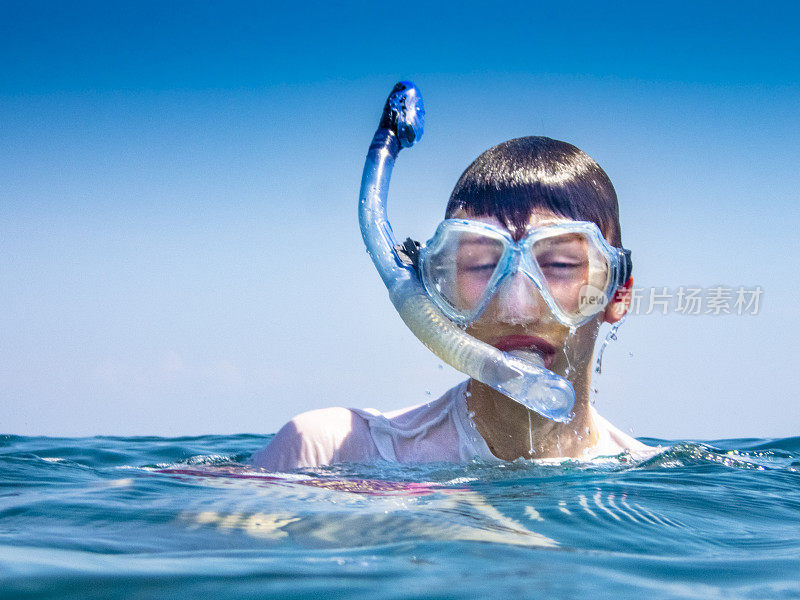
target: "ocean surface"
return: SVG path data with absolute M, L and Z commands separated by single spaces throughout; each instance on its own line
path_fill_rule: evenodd
M 384 464 L 339 466 L 280 476 L 247 468 L 248 455 L 268 442 L 269 436 L 241 435 L 170 438 L 144 437 L 43 438 L 0 435 L 0 598 L 190 598 L 194 600 L 234 598 L 648 598 L 800 598 L 800 438 L 691 442 L 642 439 L 665 447 L 655 457 L 637 462 L 624 455 L 589 463 L 569 462 L 553 466 L 528 463 L 404 466 Z

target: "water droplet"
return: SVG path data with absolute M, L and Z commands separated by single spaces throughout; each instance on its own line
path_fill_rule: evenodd
M 599 350 L 596 362 L 595 371 L 598 375 L 602 373 L 602 361 L 605 350 L 611 340 L 616 340 L 618 339 L 616 334 L 620 326 L 626 321 L 627 313 L 621 319 L 612 325 L 610 330 L 606 336 Z
M 527 412 L 528 416 L 529 436 L 529 455 L 533 455 L 534 452 L 533 443 L 532 425 L 531 412 L 529 409 Z

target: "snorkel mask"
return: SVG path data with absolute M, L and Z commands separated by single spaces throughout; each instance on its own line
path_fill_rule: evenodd
M 570 221 L 533 228 L 518 242 L 506 231 L 487 223 L 465 219 L 447 219 L 440 224 L 433 238 L 422 247 L 416 260 L 417 272 L 429 296 L 451 320 L 465 328 L 479 319 L 501 286 L 520 273 L 533 283 L 554 318 L 567 327 L 576 328 L 590 320 L 608 304 L 617 288 L 626 282 L 632 270 L 630 251 L 609 245 L 596 225 L 590 222 Z
M 448 220 L 441 225 L 437 234 L 421 251 L 417 261 L 415 244 L 408 239 L 402 247 L 397 242 L 387 218 L 386 207 L 389 183 L 394 162 L 401 149 L 410 147 L 422 137 L 425 112 L 419 90 L 411 82 L 398 82 L 386 102 L 380 123 L 368 151 L 363 174 L 359 199 L 359 216 L 361 231 L 368 253 L 388 290 L 391 301 L 407 326 L 440 359 L 462 372 L 545 417 L 562 423 L 571 420 L 575 394 L 570 382 L 545 368 L 542 359 L 537 353 L 516 351 L 506 353 L 469 335 L 461 327 L 478 317 L 505 276 L 519 268 L 536 283 L 550 306 L 558 309 L 565 315 L 572 313 L 572 305 L 560 304 L 539 263 L 529 258 L 536 255 L 534 239 L 515 242 L 505 233 L 488 225 L 481 231 L 470 229 L 476 223 L 462 220 Z M 453 261 L 438 260 L 439 265 L 450 265 L 437 272 L 437 260 L 459 249 L 455 241 L 471 233 L 485 234 L 496 241 L 496 263 L 483 268 L 489 273 L 481 301 L 469 306 L 461 305 L 455 296 L 448 294 L 447 268 L 452 270 Z M 605 270 L 604 281 L 618 281 L 622 258 L 608 250 L 609 262 Z M 610 282 L 601 292 L 610 290 Z

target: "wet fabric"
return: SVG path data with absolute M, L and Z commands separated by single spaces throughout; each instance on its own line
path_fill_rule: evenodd
M 265 449 L 252 456 L 253 465 L 278 472 L 300 468 L 348 462 L 367 463 L 379 460 L 402 463 L 418 463 L 441 462 L 463 463 L 476 459 L 502 462 L 491 453 L 485 441 L 473 426 L 467 411 L 466 381 L 449 390 L 436 401 L 385 413 L 372 409 L 329 408 L 303 413 L 284 426 Z M 613 426 L 590 407 L 599 437 L 598 444 L 587 457 L 616 455 L 627 450 L 643 451 L 649 448 Z

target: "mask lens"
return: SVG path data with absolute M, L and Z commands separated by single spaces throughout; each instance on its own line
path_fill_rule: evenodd
M 474 312 L 482 308 L 490 285 L 503 257 L 505 246 L 505 240 L 499 236 L 458 229 L 442 230 L 435 244 L 429 249 L 423 267 L 423 274 L 427 284 L 452 310 L 465 317 L 474 316 Z
M 607 301 L 606 290 L 608 286 L 610 269 L 607 258 L 591 239 L 583 233 L 566 233 L 547 237 L 533 242 L 532 255 L 543 275 L 544 283 L 553 299 L 560 309 L 570 317 L 591 316 L 603 310 Z

